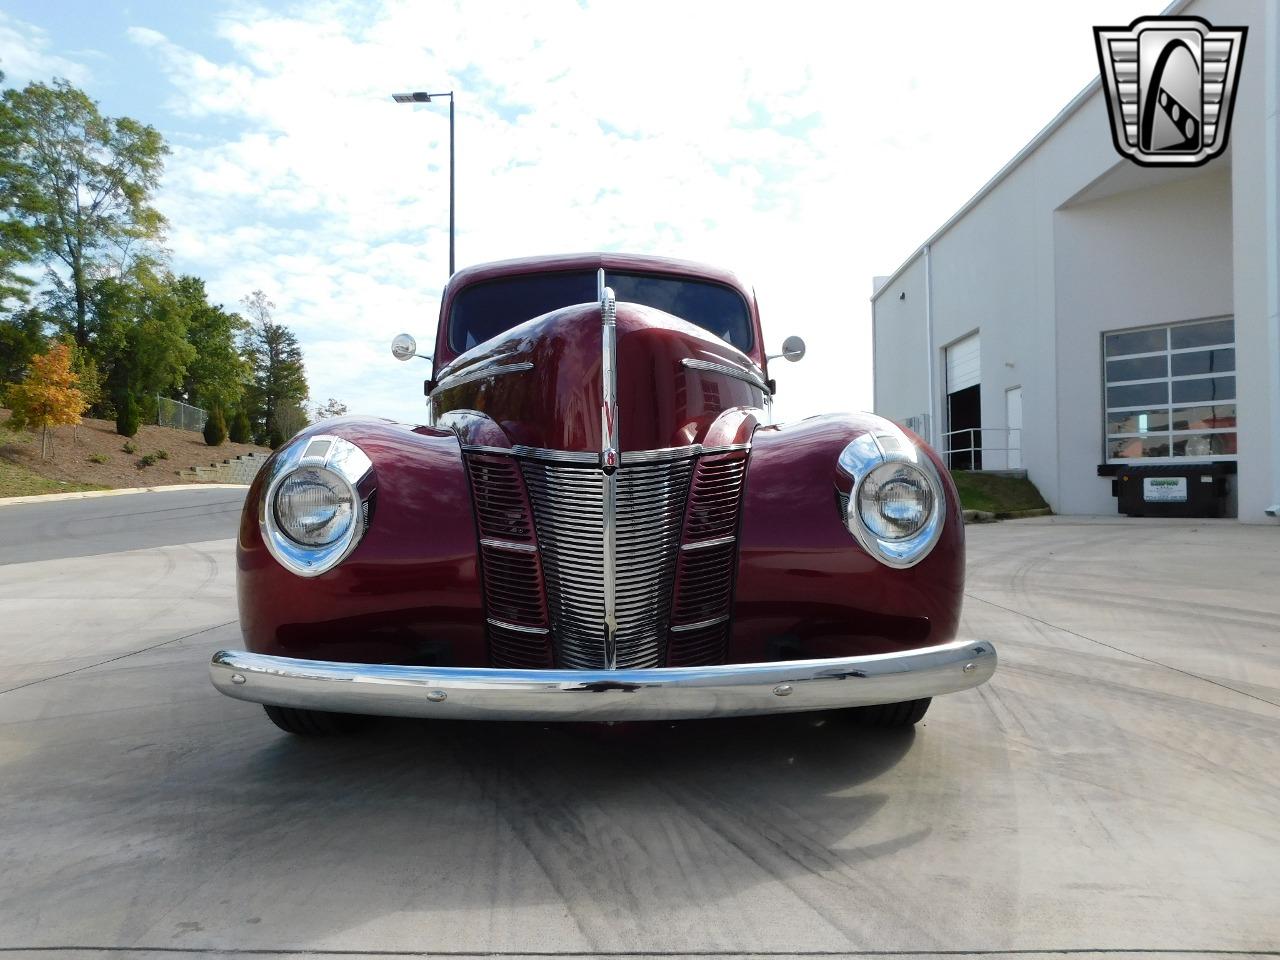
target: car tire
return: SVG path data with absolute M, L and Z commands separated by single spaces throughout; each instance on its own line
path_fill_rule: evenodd
M 857 724 L 887 728 L 898 728 L 909 727 L 919 722 L 925 715 L 931 703 L 931 698 L 922 698 L 904 702 L 880 704 L 854 708 L 847 712 L 848 718 Z
M 362 718 L 354 715 L 309 710 L 268 705 L 264 705 L 264 710 L 271 721 L 280 729 L 288 733 L 301 736 L 334 736 L 352 732 L 360 727 Z

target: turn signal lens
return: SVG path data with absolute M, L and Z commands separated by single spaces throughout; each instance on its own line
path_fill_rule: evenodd
M 882 464 L 870 472 L 859 486 L 857 507 L 862 521 L 870 532 L 882 540 L 895 541 L 911 538 L 920 531 L 930 519 L 934 508 L 934 497 L 931 486 L 922 471 L 911 463 L 890 461 Z
M 274 507 L 277 521 L 282 532 L 292 541 L 306 547 L 321 547 L 333 543 L 346 535 L 355 518 L 355 504 L 350 485 L 335 473 L 322 467 L 304 467 L 295 471 L 280 483 L 276 493 Z

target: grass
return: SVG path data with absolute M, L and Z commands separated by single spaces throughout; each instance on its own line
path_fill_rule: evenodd
M 0 498 L 37 495 L 54 493 L 76 492 L 107 489 L 103 486 L 58 481 L 43 477 L 19 465 L 0 459 Z
M 1047 504 L 1036 488 L 1028 479 L 1002 476 L 991 474 L 954 471 L 953 476 L 964 508 L 1001 514 L 1027 510 L 1047 508 Z

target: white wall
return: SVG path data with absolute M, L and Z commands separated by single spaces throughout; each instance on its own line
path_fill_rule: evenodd
M 1096 467 L 1104 461 L 1101 350 L 1101 335 L 1103 331 L 1233 314 L 1231 171 L 1211 164 L 1199 176 L 1063 208 L 1054 213 L 1058 378 L 1057 399 L 1060 460 L 1059 491 L 1055 508 L 1064 513 L 1084 514 L 1113 513 L 1116 507 L 1109 478 L 1097 478 Z
M 1280 296 L 1277 292 L 1277 273 L 1280 262 L 1280 197 L 1276 196 L 1280 169 L 1277 110 L 1280 90 L 1280 2 L 1269 0 L 1265 3 L 1205 4 L 1211 22 L 1241 22 L 1251 24 L 1232 129 L 1234 285 L 1237 343 L 1237 381 L 1240 394 L 1238 434 L 1241 454 L 1237 483 L 1238 515 L 1243 522 L 1280 523 L 1263 512 L 1280 501 Z
M 926 299 L 924 257 L 919 255 L 893 283 L 883 287 L 873 309 L 873 348 L 875 353 L 874 410 L 884 416 L 898 422 L 929 411 L 928 366 L 929 352 L 925 311 Z
M 984 426 L 1005 427 L 1005 390 L 1023 386 L 1023 462 L 1054 510 L 1065 513 L 1114 513 L 1109 481 L 1095 476 L 1102 454 L 1100 332 L 1108 329 L 1231 313 L 1237 317 L 1240 442 L 1239 508 L 1241 520 L 1266 521 L 1262 509 L 1280 499 L 1280 321 L 1276 281 L 1280 216 L 1276 105 L 1280 97 L 1280 0 L 1204 0 L 1182 11 L 1220 24 L 1249 26 L 1250 32 L 1231 134 L 1232 154 L 1195 171 L 1142 169 L 1116 156 L 1103 95 L 1096 91 L 986 195 L 932 242 L 933 367 L 940 370 L 946 345 L 978 329 L 982 337 L 982 402 Z M 923 258 L 917 255 L 874 301 L 877 411 L 899 419 L 923 408 L 926 354 Z M 941 383 L 935 375 L 934 412 L 940 414 Z

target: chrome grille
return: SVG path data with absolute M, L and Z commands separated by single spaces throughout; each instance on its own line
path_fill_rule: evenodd
M 510 456 L 471 455 L 467 459 L 480 547 L 480 562 L 486 614 L 486 632 L 492 665 L 513 668 L 544 668 L 554 665 L 543 591 L 541 566 L 534 534 L 534 523 L 517 464 Z
M 547 604 L 559 664 L 570 668 L 597 669 L 607 668 L 604 633 L 604 518 L 605 476 L 599 467 L 528 459 L 521 462 L 533 512 L 545 579 Z M 617 471 L 616 564 L 616 666 L 620 668 L 655 667 L 664 662 L 673 580 L 693 462 L 689 458 L 625 466 Z
M 738 546 L 739 515 L 748 454 L 744 451 L 701 458 L 693 475 L 674 590 L 667 665 L 692 666 L 723 663 L 726 658 Z

